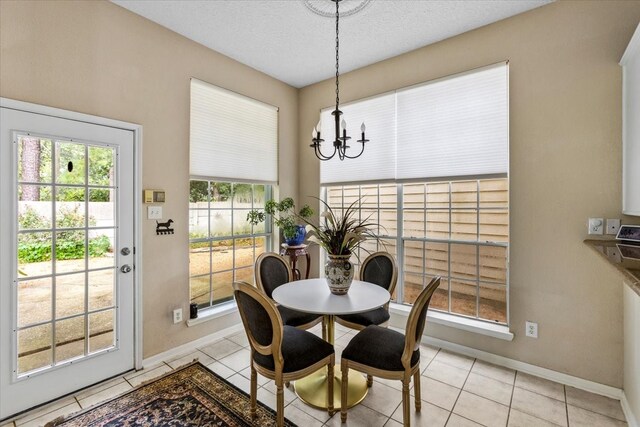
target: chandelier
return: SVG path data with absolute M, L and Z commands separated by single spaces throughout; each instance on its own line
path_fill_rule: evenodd
M 317 158 L 322 161 L 330 160 L 337 154 L 341 161 L 347 158 L 354 159 L 363 154 L 366 142 L 370 141 L 365 138 L 365 132 L 366 128 L 364 123 L 361 124 L 361 139 L 356 141 L 361 144 L 360 152 L 354 156 L 347 154 L 347 150 L 351 147 L 346 143 L 352 138 L 347 135 L 345 119 L 340 117 L 344 114 L 339 108 L 339 19 L 340 15 L 339 10 L 339 5 L 342 0 L 330 0 L 335 3 L 336 33 L 336 72 L 335 76 L 336 86 L 336 103 L 335 110 L 331 113 L 334 117 L 335 127 L 335 138 L 333 142 L 333 153 L 326 155 L 321 152 L 321 143 L 325 141 L 321 137 L 321 120 L 312 131 L 312 144 L 309 146 L 312 147 Z M 368 2 L 368 0 L 361 3 L 360 7 L 356 11 L 361 10 Z M 308 7 L 315 12 L 318 13 L 314 8 L 310 7 L 307 0 Z

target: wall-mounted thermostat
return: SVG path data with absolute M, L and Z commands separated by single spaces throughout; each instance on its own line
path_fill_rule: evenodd
M 159 190 L 144 190 L 144 203 L 164 203 L 165 201 L 165 191 Z

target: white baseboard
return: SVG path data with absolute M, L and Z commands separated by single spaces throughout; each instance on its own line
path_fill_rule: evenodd
M 200 347 L 202 347 L 227 336 L 232 335 L 244 329 L 242 322 L 214 333 L 179 346 L 158 354 L 152 356 L 143 360 L 142 365 L 142 369 L 160 363 L 164 361 L 193 351 Z
M 423 336 L 422 341 L 423 343 L 453 351 L 454 352 L 476 358 L 486 362 L 520 371 L 529 374 L 571 386 L 580 389 L 615 399 L 620 401 L 624 395 L 621 389 L 591 381 L 545 368 L 490 353 L 439 339 L 426 336 Z
M 622 394 L 621 403 L 623 411 L 625 415 L 628 427 L 640 427 L 640 423 L 639 419 L 633 412 L 626 397 L 626 394 L 623 392 Z M 640 414 L 637 415 L 640 416 Z

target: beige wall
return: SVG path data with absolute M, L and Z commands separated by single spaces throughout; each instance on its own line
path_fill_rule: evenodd
M 621 76 L 618 61 L 640 18 L 640 1 L 617 2 L 558 2 L 342 76 L 341 99 L 348 101 L 503 60 L 510 60 L 511 126 L 511 314 L 514 342 L 506 342 L 430 324 L 427 331 L 433 336 L 621 388 L 623 359 L 622 292 L 619 280 L 582 244 L 587 216 L 620 217 L 621 133 Z M 333 82 L 322 82 L 299 91 L 107 2 L 16 2 L 4 0 L 0 2 L 0 96 L 137 123 L 144 126 L 143 187 L 166 189 L 165 216 L 176 220 L 176 235 L 156 237 L 151 222 L 143 219 L 144 271 L 144 352 L 145 358 L 238 322 L 237 316 L 230 316 L 190 328 L 170 323 L 170 310 L 180 305 L 187 311 L 188 295 L 187 216 L 188 172 L 189 80 L 192 76 L 280 107 L 280 164 L 288 167 L 281 183 L 282 195 L 314 196 L 318 194 L 318 163 L 310 149 L 297 150 L 305 146 L 320 109 L 332 103 Z M 525 319 L 539 322 L 540 338 L 536 340 L 523 337 Z M 301 186 L 286 177 L 299 176 Z
M 341 79 L 341 100 L 346 102 L 504 60 L 510 60 L 510 173 L 511 199 L 510 300 L 511 328 L 516 336 L 512 343 L 441 326 L 429 325 L 426 331 L 432 336 L 616 387 L 622 387 L 623 363 L 622 293 L 619 279 L 583 244 L 588 216 L 621 218 L 621 72 L 618 62 L 640 18 L 640 1 L 606 2 L 560 1 L 479 29 L 346 74 Z M 301 89 L 299 97 L 299 139 L 306 142 L 322 108 L 332 104 L 334 82 L 329 80 Z M 319 163 L 309 148 L 300 154 L 300 195 L 318 196 Z M 539 339 L 524 338 L 524 320 L 539 322 Z M 372 138 L 371 144 L 382 143 Z
M 188 248 L 189 102 L 190 78 L 194 77 L 279 107 L 280 165 L 286 165 L 287 176 L 296 175 L 297 90 L 287 85 L 178 35 L 111 3 L 102 1 L 0 1 L 0 96 L 139 124 L 143 126 L 143 188 L 164 189 L 167 195 L 163 216 L 174 219 L 176 234 L 166 236 L 155 236 L 155 222 L 143 219 L 144 358 L 238 323 L 237 314 L 189 328 L 184 324 L 172 325 L 170 310 L 181 306 L 188 315 Z M 296 195 L 298 191 L 296 180 L 282 180 L 281 194 Z

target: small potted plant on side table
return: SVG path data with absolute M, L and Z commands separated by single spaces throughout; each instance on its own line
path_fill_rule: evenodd
M 305 226 L 298 223 L 298 218 L 304 221 L 315 213 L 308 205 L 305 205 L 296 213 L 294 200 L 289 197 L 278 202 L 274 200 L 270 200 L 266 202 L 264 211 L 260 210 L 251 210 L 247 215 L 247 220 L 254 225 L 265 221 L 267 213 L 274 218 L 274 224 L 281 229 L 286 244 L 290 246 L 298 246 L 302 244 L 306 235 L 306 231 Z
M 370 222 L 368 218 L 358 219 L 358 210 L 354 207 L 359 203 L 359 199 L 354 202 L 339 217 L 328 204 L 321 200 L 326 209 L 320 216 L 320 220 L 317 225 L 302 217 L 309 229 L 307 235 L 310 241 L 318 244 L 326 250 L 328 255 L 328 260 L 325 265 L 325 276 L 331 292 L 337 295 L 343 295 L 347 293 L 353 279 L 353 266 L 350 260 L 351 255 L 367 239 L 379 240 L 371 228 L 378 227 L 377 223 Z

